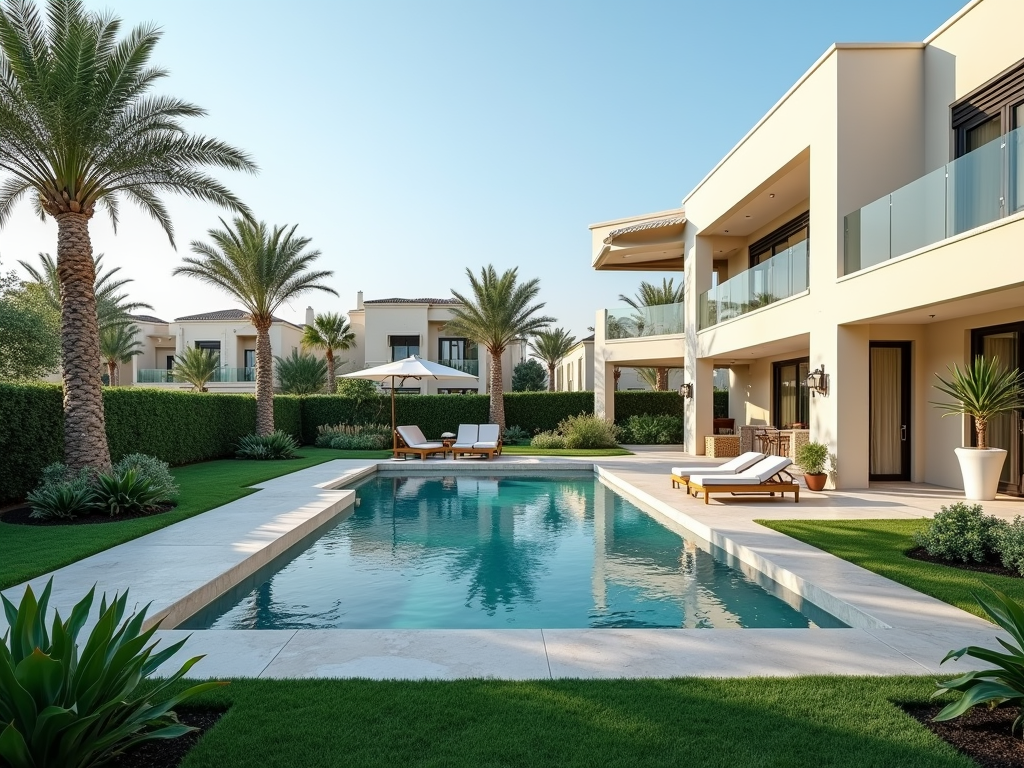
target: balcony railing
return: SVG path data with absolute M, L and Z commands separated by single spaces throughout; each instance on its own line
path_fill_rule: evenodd
M 215 371 L 209 382 L 216 383 L 256 382 L 256 369 L 252 367 L 236 368 L 221 367 Z M 136 383 L 161 383 L 172 384 L 177 383 L 184 384 L 188 383 L 179 377 L 175 377 L 170 369 L 138 369 Z
M 700 296 L 699 313 L 699 329 L 704 329 L 726 320 L 738 317 L 806 290 L 809 286 L 808 241 L 804 240 L 777 254 L 771 258 L 723 282 Z
M 846 216 L 844 223 L 844 273 L 849 274 L 1011 215 L 1024 209 L 1024 128 L 1018 128 Z
M 614 308 L 606 310 L 606 339 L 624 339 L 684 333 L 685 319 L 683 302 L 634 308 Z

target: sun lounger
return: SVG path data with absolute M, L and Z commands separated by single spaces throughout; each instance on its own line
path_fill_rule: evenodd
M 757 452 L 747 452 L 718 466 L 702 466 L 696 465 L 671 468 L 671 479 L 673 488 L 686 485 L 687 481 L 691 475 L 733 475 L 746 470 L 765 458 L 764 454 Z
M 732 475 L 691 475 L 686 483 L 688 492 L 694 494 L 703 493 L 705 504 L 709 503 L 711 492 L 722 493 L 743 494 L 766 493 L 773 497 L 778 492 L 783 498 L 786 492 L 793 492 L 795 503 L 799 502 L 799 485 L 786 470 L 792 463 L 790 459 L 783 457 L 771 456 L 764 459 L 743 472 Z
M 400 426 L 395 429 L 398 437 L 398 445 L 393 452 L 396 459 L 401 455 L 413 454 L 418 455 L 424 461 L 428 455 L 437 454 L 445 455 L 448 449 L 441 442 L 428 442 L 418 426 Z
M 455 442 L 451 447 L 453 458 L 457 458 L 460 452 L 466 453 L 467 452 L 472 453 L 475 445 L 479 438 L 479 426 L 475 424 L 460 424 Z
M 477 427 L 470 425 L 460 425 L 460 430 L 456 444 L 452 446 L 454 459 L 461 455 L 481 455 L 488 459 L 496 455 L 500 455 L 502 446 L 500 427 L 495 424 L 484 424 Z M 463 427 L 472 427 L 477 429 L 477 435 L 472 445 L 464 444 L 462 438 Z M 471 436 L 468 428 L 466 434 L 467 439 Z

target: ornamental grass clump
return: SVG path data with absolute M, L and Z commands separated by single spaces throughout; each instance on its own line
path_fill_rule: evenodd
M 60 463 L 52 464 L 43 469 L 40 485 L 26 496 L 32 511 L 30 516 L 37 519 L 60 520 L 68 521 L 84 515 L 105 514 L 112 516 L 145 514 L 157 511 L 163 503 L 171 502 L 179 491 L 166 462 L 144 454 L 130 454 L 114 465 L 110 473 L 95 473 L 87 469 L 75 471 Z
M 531 447 L 542 449 L 564 449 L 566 446 L 565 438 L 554 431 L 545 431 L 537 434 L 531 439 L 530 444 Z
M 565 447 L 569 449 L 589 449 L 612 448 L 616 447 L 618 430 L 613 423 L 595 415 L 580 414 L 576 416 L 570 416 L 559 423 L 558 432 L 565 437 Z
M 961 501 L 947 507 L 943 506 L 924 530 L 915 534 L 915 542 L 932 556 L 951 561 L 970 562 L 984 562 L 990 559 L 996 551 L 999 532 L 1006 524 L 994 516 L 985 515 L 980 504 L 969 505 Z
M 380 450 L 390 446 L 391 438 L 391 431 L 389 426 L 380 424 L 356 425 L 336 424 L 334 425 L 322 425 L 317 428 L 318 434 L 315 443 L 317 447 L 322 447 L 345 450 Z
M 47 626 L 48 603 L 52 586 L 52 577 L 37 600 L 31 588 L 27 586 L 18 607 L 2 596 L 5 617 L 11 628 L 0 641 L 0 765 L 10 768 L 91 768 L 104 764 L 131 747 L 150 740 L 173 739 L 197 729 L 181 724 L 172 709 L 188 698 L 226 683 L 205 682 L 170 696 L 169 690 L 203 657 L 198 655 L 145 691 L 139 686 L 184 646 L 185 639 L 156 653 L 158 641 L 150 642 L 160 623 L 142 632 L 148 607 L 125 617 L 129 591 L 108 604 L 105 593 L 101 598 L 98 619 L 82 646 L 77 638 L 90 617 L 95 587 L 74 608 L 66 621 L 57 612 L 49 632 Z
M 244 436 L 239 440 L 236 450 L 236 458 L 255 460 L 281 460 L 295 458 L 295 452 L 298 448 L 298 444 L 292 436 L 280 430 L 265 435 L 251 434 Z

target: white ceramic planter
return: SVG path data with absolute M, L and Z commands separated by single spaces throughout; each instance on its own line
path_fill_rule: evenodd
M 997 448 L 956 448 L 955 452 L 959 461 L 963 478 L 966 499 L 973 500 L 985 501 L 994 499 L 997 491 L 1000 473 L 1006 456 L 1006 450 Z

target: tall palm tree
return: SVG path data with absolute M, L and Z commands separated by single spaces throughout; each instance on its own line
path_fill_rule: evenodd
M 682 282 L 677 288 L 674 284 L 674 278 L 664 278 L 661 287 L 643 280 L 635 297 L 630 297 L 623 294 L 619 294 L 619 300 L 624 302 L 641 314 L 641 322 L 646 323 L 647 318 L 643 309 L 648 307 L 671 304 L 682 303 L 684 299 L 685 289 Z M 668 389 L 668 368 L 658 366 L 655 390 L 664 391 Z
M 538 333 L 529 344 L 529 349 L 534 356 L 540 359 L 547 365 L 548 373 L 548 391 L 555 391 L 555 368 L 574 346 L 576 341 L 575 337 L 563 328 L 556 328 L 552 330 L 544 330 Z
M 98 360 L 100 356 L 94 284 L 96 275 L 88 226 L 98 207 L 104 209 L 116 227 L 122 198 L 137 205 L 157 220 L 173 243 L 173 227 L 160 193 L 179 192 L 249 216 L 246 206 L 220 182 L 200 169 L 211 166 L 255 172 L 256 166 L 245 153 L 217 140 L 188 133 L 180 120 L 205 115 L 201 108 L 174 97 L 149 95 L 152 87 L 168 73 L 148 63 L 160 35 L 156 25 L 144 24 L 121 36 L 121 20 L 110 14 L 87 11 L 82 0 L 47 0 L 45 16 L 31 0 L 8 0 L 0 6 L 0 175 L 0 226 L 8 220 L 17 203 L 28 193 L 37 214 L 57 222 L 57 273 L 60 281 L 62 368 L 64 388 L 64 459 L 71 468 L 110 469 Z
M 356 337 L 344 315 L 336 313 L 327 313 L 315 315 L 313 325 L 305 325 L 302 342 L 304 347 L 324 350 L 328 369 L 328 392 L 333 394 L 335 390 L 336 365 L 334 358 L 334 350 L 349 350 L 355 345 Z
M 219 356 L 211 350 L 189 347 L 180 354 L 175 356 L 172 372 L 174 379 L 190 383 L 197 392 L 207 392 L 206 384 L 215 376 L 220 365 Z
M 210 229 L 207 233 L 213 244 L 193 241 L 190 248 L 197 257 L 183 257 L 184 265 L 174 269 L 173 274 L 191 276 L 222 289 L 243 305 L 257 333 L 256 367 L 257 433 L 263 435 L 274 432 L 273 395 L 273 355 L 269 334 L 274 314 L 283 303 L 315 289 L 337 295 L 336 291 L 318 281 L 333 275 L 333 271 L 310 271 L 310 265 L 321 256 L 320 250 L 306 250 L 311 239 L 295 236 L 297 225 L 291 227 L 279 226 L 271 229 L 263 222 L 255 223 L 248 219 L 236 218 L 229 226 L 222 218 L 223 229 Z
M 538 315 L 545 303 L 533 303 L 539 292 L 539 279 L 535 278 L 519 285 L 517 281 L 517 268 L 508 269 L 499 276 L 492 264 L 482 269 L 479 278 L 467 267 L 466 273 L 471 285 L 472 298 L 452 290 L 452 294 L 461 304 L 451 309 L 452 319 L 446 324 L 446 332 L 467 337 L 486 348 L 490 356 L 489 386 L 490 394 L 490 421 L 505 428 L 502 369 L 502 356 L 506 348 L 515 340 L 533 335 L 553 322 L 554 318 Z
M 143 353 L 142 343 L 138 340 L 139 328 L 132 324 L 127 325 L 115 324 L 101 330 L 99 342 L 101 355 L 108 368 L 108 379 L 110 386 L 119 386 L 119 376 L 118 363 L 130 363 L 133 357 Z
M 130 301 L 127 294 L 118 291 L 134 279 L 114 277 L 122 268 L 116 267 L 105 271 L 102 265 L 103 254 L 97 254 L 94 260 L 95 268 L 94 297 L 95 295 L 98 327 L 101 332 L 105 329 L 114 325 L 127 325 L 131 323 L 130 315 L 142 309 L 154 309 L 149 303 Z M 39 285 L 49 304 L 59 313 L 61 306 L 61 284 L 56 260 L 48 253 L 39 253 L 40 266 L 37 267 L 23 260 L 18 261 L 35 283 Z

